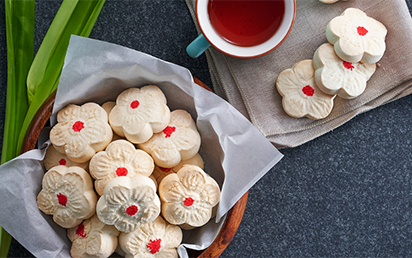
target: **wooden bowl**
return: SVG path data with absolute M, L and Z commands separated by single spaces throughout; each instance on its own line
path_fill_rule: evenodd
M 210 257 L 219 257 L 232 240 L 241 222 L 247 202 L 248 194 L 247 191 L 232 208 L 228 213 L 225 221 L 219 233 L 213 243 L 205 250 L 199 251 L 188 249 L 189 257 L 199 257 L 203 258 Z M 25 137 L 21 152 L 22 153 L 36 148 L 37 141 L 41 131 L 51 116 L 56 93 L 54 92 L 43 104 L 37 113 L 31 124 Z M 209 90 L 212 90 L 199 80 L 194 78 L 195 83 Z

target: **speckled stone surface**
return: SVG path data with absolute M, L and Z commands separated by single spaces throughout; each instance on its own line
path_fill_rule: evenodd
M 281 150 L 285 157 L 249 191 L 249 199 L 243 219 L 236 235 L 221 257 L 412 257 L 412 95 L 360 115 L 333 131 L 297 148 Z M 211 87 L 211 82 L 205 57 L 191 59 L 185 52 L 185 47 L 197 34 L 184 0 L 133 0 L 107 0 L 90 37 L 115 43 L 151 54 L 162 59 L 187 67 L 193 74 Z M 40 0 L 36 5 L 36 49 L 38 48 L 61 2 Z M 4 12 L 4 5 L 0 5 L 0 107 L 0 123 L 3 127 L 7 75 Z M 25 249 L 14 240 L 9 255 L 13 257 L 32 257 Z M 406 1 L 412 11 L 412 0 Z

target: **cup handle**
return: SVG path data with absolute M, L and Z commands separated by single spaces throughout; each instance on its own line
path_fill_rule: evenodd
M 205 35 L 201 34 L 195 39 L 187 46 L 186 51 L 190 57 L 191 56 L 192 58 L 196 58 L 202 54 L 205 50 L 211 46 L 211 45 L 208 41 L 204 36 Z

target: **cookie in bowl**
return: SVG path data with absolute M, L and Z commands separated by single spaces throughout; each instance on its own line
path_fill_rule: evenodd
M 64 228 L 71 228 L 77 226 L 85 219 L 87 219 L 94 215 L 96 207 L 97 196 L 93 189 L 93 183 L 89 174 L 82 168 L 73 166 L 71 167 L 62 166 L 56 166 L 47 171 L 42 180 L 42 189 L 37 198 L 37 203 L 40 210 L 46 214 L 53 215 L 53 220 L 59 225 Z
M 50 144 L 47 150 L 43 161 L 46 171 L 50 170 L 52 167 L 60 165 L 64 165 L 69 167 L 72 166 L 77 166 L 82 168 L 86 170 L 87 171 L 88 170 L 89 162 L 79 163 L 71 161 L 67 156 L 67 155 L 61 153 L 56 150 L 52 144 Z
M 184 110 L 179 109 L 171 112 L 170 121 L 165 129 L 162 131 L 153 135 L 148 141 L 138 145 L 138 147 L 150 154 L 154 160 L 156 165 L 165 168 L 171 168 L 178 165 L 182 160 L 186 160 L 191 158 L 198 153 L 201 143 L 201 139 L 195 123 L 190 114 Z
M 133 178 L 125 177 L 118 177 L 111 180 L 104 189 L 104 193 L 99 199 L 97 203 L 96 210 L 97 215 L 102 222 L 109 225 L 114 225 L 116 229 L 122 232 L 132 232 L 144 224 L 155 220 L 160 213 L 160 200 L 156 193 L 155 183 L 148 177 L 141 175 L 137 175 Z
M 139 174 L 145 176 L 150 176 L 154 169 L 154 162 L 151 156 L 142 150 L 136 149 L 133 144 L 125 140 L 117 140 L 110 143 L 105 150 L 97 153 L 93 157 L 90 162 L 90 174 L 95 179 L 95 188 L 97 193 L 101 196 L 107 183 L 111 180 L 118 177 L 129 177 L 131 178 Z
M 130 88 L 122 92 L 116 99 L 116 105 L 110 110 L 109 121 L 114 132 L 121 137 L 124 137 L 131 142 L 137 144 L 142 143 L 150 139 L 154 133 L 158 133 L 165 129 L 170 119 L 170 111 L 168 107 L 166 98 L 160 88 L 154 85 L 147 85 L 140 88 Z
M 185 165 L 194 165 L 199 167 L 204 170 L 204 162 L 200 154 L 198 152 L 196 155 L 191 158 L 186 160 L 182 160 L 177 166 L 170 168 L 165 168 L 157 166 L 155 166 L 155 168 L 152 174 L 157 181 L 158 184 L 160 184 L 164 177 L 170 174 L 171 173 L 176 173 Z
M 220 202 L 220 188 L 216 181 L 197 166 L 189 165 L 184 165 L 177 173 L 173 173 L 165 177 L 160 184 L 158 192 L 162 203 L 162 215 L 169 223 L 180 226 L 184 229 L 190 229 L 203 226 L 209 221 L 212 216 L 212 209 Z
M 57 124 L 50 130 L 50 140 L 56 150 L 67 155 L 68 158 L 77 163 L 83 163 L 89 161 L 95 153 L 102 150 L 111 142 L 113 133 L 108 121 L 108 117 L 106 112 L 102 107 L 95 103 L 90 102 L 80 106 L 71 104 L 59 111 L 57 115 Z
M 113 226 L 107 225 L 101 222 L 95 213 L 95 215 L 79 224 L 78 226 L 71 228 L 67 230 L 67 235 L 72 243 L 70 254 L 74 258 L 93 257 L 106 258 L 113 254 L 118 244 L 118 239 L 119 231 Z
M 133 232 L 127 233 L 121 233 L 119 236 L 119 245 L 124 252 L 126 257 L 178 257 L 177 249 L 181 242 L 183 236 L 182 231 L 178 226 L 170 224 L 160 216 L 152 222 L 143 225 Z

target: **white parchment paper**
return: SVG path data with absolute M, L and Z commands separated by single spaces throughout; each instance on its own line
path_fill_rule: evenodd
M 171 110 L 183 109 L 189 112 L 196 121 L 202 140 L 200 153 L 205 162 L 205 170 L 220 184 L 222 194 L 216 217 L 202 228 L 184 232 L 183 244 L 179 249 L 180 257 L 188 257 L 183 246 L 199 250 L 207 248 L 217 235 L 228 211 L 255 183 L 281 159 L 282 155 L 255 127 L 234 108 L 218 96 L 194 83 L 193 78 L 189 71 L 182 67 L 122 46 L 96 40 L 72 36 L 65 60 L 51 119 L 51 125 L 55 125 L 57 111 L 70 103 L 80 105 L 91 101 L 101 104 L 110 100 L 114 101 L 123 90 L 132 87 L 139 87 L 149 84 L 154 84 L 160 87 L 165 94 Z M 41 163 L 45 149 L 31 151 L 1 166 L 0 193 L 0 224 L 18 241 L 37 257 L 69 257 L 70 243 L 66 236 L 66 231 L 55 224 L 50 216 L 43 214 L 37 207 L 36 198 L 41 189 L 41 180 L 44 173 Z

